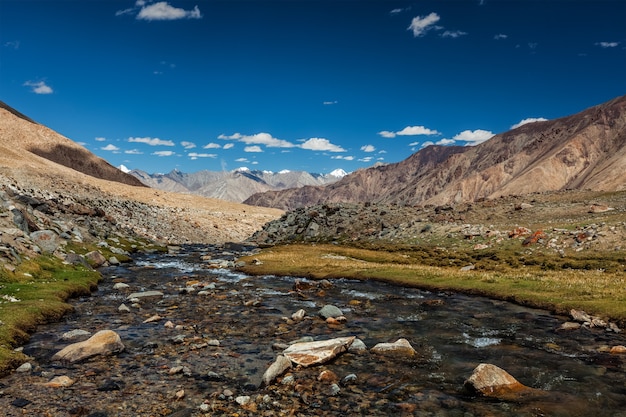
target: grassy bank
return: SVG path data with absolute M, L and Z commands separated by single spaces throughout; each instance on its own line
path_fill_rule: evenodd
M 66 301 L 71 297 L 90 293 L 96 286 L 101 276 L 98 272 L 81 265 L 77 266 L 63 264 L 62 261 L 52 256 L 40 256 L 33 259 L 23 261 L 12 273 L 2 267 L 0 274 L 0 377 L 28 359 L 23 354 L 14 350 L 18 346 L 24 343 L 39 324 L 57 320 L 73 309 Z
M 477 256 L 467 252 L 433 258 L 432 248 L 406 247 L 392 247 L 371 249 L 328 245 L 293 245 L 272 247 L 255 256 L 243 258 L 246 264 L 241 270 L 252 275 L 277 274 L 322 279 L 342 278 L 373 279 L 401 285 L 433 290 L 448 290 L 481 295 L 546 309 L 566 315 L 572 307 L 616 321 L 623 328 L 626 324 L 626 276 L 621 268 L 598 269 L 594 267 L 603 264 L 601 254 L 596 254 L 594 259 L 582 262 L 578 259 L 571 259 L 569 263 L 556 258 L 534 263 L 531 259 L 511 265 L 505 262 L 499 262 L 495 265 L 492 257 L 485 263 L 477 262 L 475 270 L 461 271 L 458 260 L 468 261 Z M 578 270 L 571 265 L 582 265 Z M 423 258 L 426 251 L 431 256 Z M 611 264 L 616 262 L 612 257 Z

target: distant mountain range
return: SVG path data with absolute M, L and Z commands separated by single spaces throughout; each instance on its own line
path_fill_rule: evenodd
M 353 203 L 362 202 L 419 205 L 431 204 L 440 205 L 496 198 L 500 196 L 573 189 L 617 191 L 626 189 L 626 96 L 622 96 L 568 117 L 526 124 L 496 136 L 474 147 L 446 146 L 429 146 L 398 163 L 359 170 L 328 186 L 310 186 L 256 194 L 245 200 L 246 204 L 278 208 L 286 210 L 323 203 Z
M 205 170 L 192 173 L 184 173 L 178 170 L 174 170 L 166 174 L 152 174 L 139 170 L 129 170 L 122 165 L 120 169 L 130 174 L 149 187 L 169 191 L 193 194 L 235 202 L 241 202 L 256 193 L 274 190 L 281 190 L 306 186 L 321 186 L 333 183 L 348 175 L 345 171 L 338 169 L 328 174 L 316 174 L 303 171 L 289 171 L 271 172 L 241 168 L 231 171 L 211 171 Z

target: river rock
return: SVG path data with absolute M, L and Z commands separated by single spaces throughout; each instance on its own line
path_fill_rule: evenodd
M 626 346 L 622 345 L 616 345 L 611 348 L 610 351 L 611 354 L 626 354 Z
M 524 386 L 506 371 L 494 365 L 483 363 L 477 366 L 470 377 L 465 381 L 464 386 L 471 392 L 487 397 L 510 401 L 518 400 L 526 397 L 543 394 L 543 391 Z
M 301 309 L 294 313 L 293 313 L 291 317 L 293 321 L 297 322 L 303 320 L 306 314 L 306 311 L 303 309 Z
M 79 329 L 76 329 L 66 332 L 61 336 L 61 340 L 70 341 L 68 340 L 73 340 L 79 338 L 86 338 L 87 336 L 91 336 L 91 333 L 85 330 Z
M 37 246 L 44 252 L 49 253 L 53 253 L 58 247 L 58 240 L 57 235 L 54 231 L 48 230 L 41 230 L 30 233 L 30 237 Z
M 416 352 L 407 339 L 402 338 L 392 343 L 379 343 L 372 348 L 371 347 L 371 352 L 379 354 L 388 355 L 386 354 L 412 356 L 416 354 Z
M 98 355 L 109 355 L 118 353 L 124 350 L 124 346 L 119 335 L 111 330 L 103 330 L 98 332 L 88 339 L 82 342 L 75 343 L 67 346 L 52 357 L 52 361 L 60 361 L 73 363 Z
M 89 263 L 92 266 L 97 268 L 103 265 L 107 262 L 105 257 L 98 251 L 92 251 L 85 254 L 85 258 Z
M 53 378 L 53 379 L 43 385 L 45 386 L 53 388 L 61 388 L 68 387 L 74 384 L 74 380 L 67 376 L 58 376 Z
M 32 371 L 33 368 L 31 363 L 27 362 L 19 366 L 16 370 L 16 372 L 21 373 L 26 373 Z
M 351 336 L 319 341 L 296 343 L 291 345 L 283 352 L 284 356 L 293 362 L 304 367 L 328 362 L 341 353 L 346 352 L 356 338 L 355 336 Z
M 162 297 L 163 293 L 159 291 L 151 290 L 152 291 L 137 292 L 133 293 L 128 296 L 127 297 L 128 300 L 137 298 L 136 299 L 152 297 Z
M 274 363 L 271 364 L 264 374 L 262 378 L 262 382 L 264 385 L 268 385 L 276 378 L 282 374 L 292 366 L 291 360 L 282 355 L 278 355 Z
M 325 305 L 319 312 L 318 314 L 325 319 L 338 317 L 343 316 L 343 312 L 337 307 L 332 305 Z

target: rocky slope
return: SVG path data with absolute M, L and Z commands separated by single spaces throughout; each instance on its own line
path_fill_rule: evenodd
M 41 125 L 35 123 L 15 110 L 3 104 L 0 108 L 0 191 L 3 197 L 0 203 L 0 234 L 6 247 L 29 246 L 30 233 L 39 229 L 53 229 L 60 234 L 77 227 L 83 237 L 90 237 L 89 224 L 102 224 L 92 230 L 111 230 L 131 232 L 139 236 L 165 243 L 218 243 L 245 239 L 266 222 L 279 216 L 281 211 L 264 209 L 191 195 L 170 193 L 146 187 L 135 178 L 120 171 L 63 136 Z M 15 216 L 28 218 L 28 230 L 16 231 Z M 60 228 L 57 223 L 66 224 Z
M 212 198 L 216 198 L 236 202 L 242 202 L 253 194 L 273 190 L 280 190 L 315 185 L 324 185 L 334 183 L 347 174 L 341 170 L 337 170 L 325 175 L 308 173 L 304 171 L 292 171 L 270 172 L 241 168 L 233 171 L 210 171 L 206 170 L 192 173 L 185 173 L 178 170 L 174 170 L 166 174 L 152 174 L 139 170 L 133 170 L 128 172 L 146 185 L 160 190 L 190 193 Z
M 495 136 L 488 141 L 473 147 L 450 147 L 430 146 L 399 163 L 361 170 L 344 177 L 341 181 L 325 187 L 309 187 L 256 194 L 245 200 L 247 204 L 288 209 L 323 203 L 348 202 L 394 203 L 404 205 L 461 203 L 508 195 L 571 189 L 626 190 L 626 95 L 573 115 L 549 121 L 531 123 Z

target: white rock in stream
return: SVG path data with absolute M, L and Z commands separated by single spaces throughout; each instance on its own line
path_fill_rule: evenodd
M 291 360 L 280 354 L 276 359 L 274 363 L 267 369 L 262 378 L 262 382 L 266 385 L 268 385 L 276 378 L 282 374 L 288 369 L 292 366 Z
M 157 291 L 151 290 L 153 291 L 136 292 L 131 294 L 126 298 L 129 300 L 144 298 L 151 297 L 163 296 L 163 292 Z
M 341 353 L 346 352 L 356 338 L 354 335 L 350 337 L 344 337 L 320 341 L 297 343 L 290 345 L 282 354 L 296 364 L 306 367 L 313 365 L 324 363 L 329 361 Z

